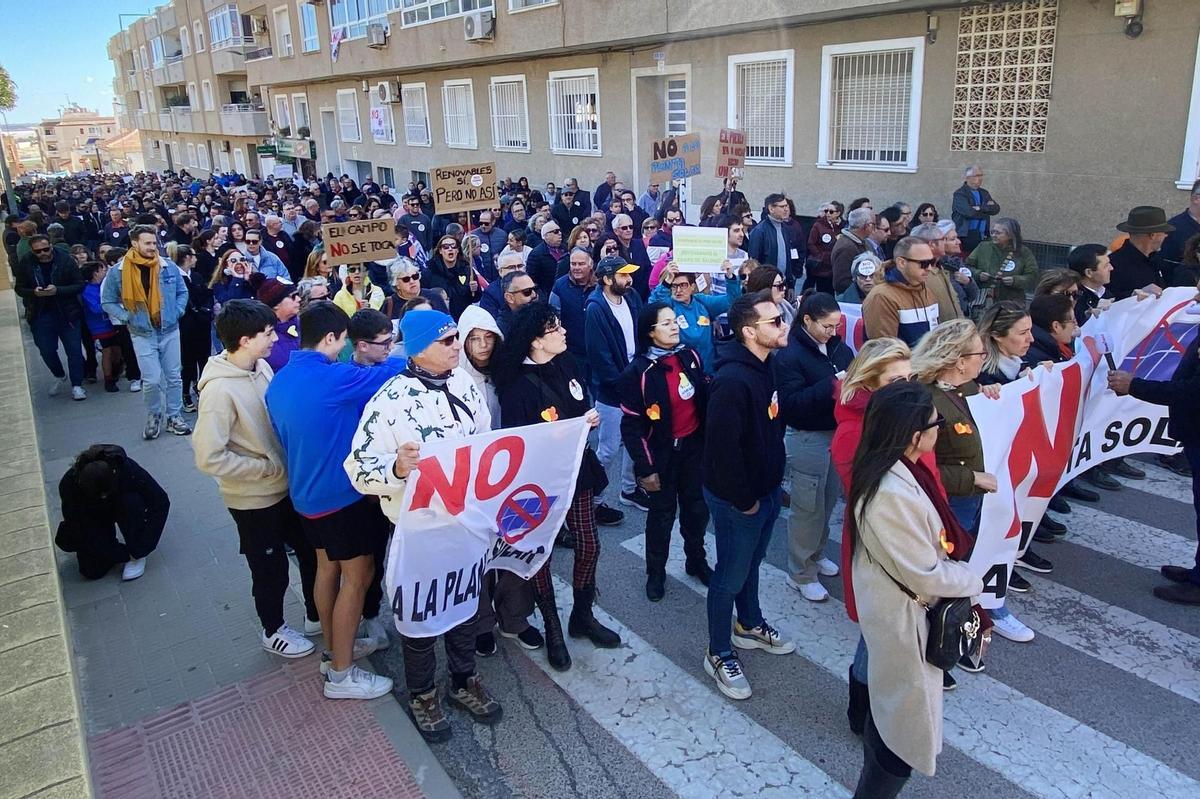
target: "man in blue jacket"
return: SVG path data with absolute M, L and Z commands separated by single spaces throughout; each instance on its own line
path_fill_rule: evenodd
M 806 259 L 807 247 L 802 229 L 788 223 L 791 213 L 791 207 L 783 194 L 774 193 L 767 196 L 765 202 L 767 214 L 760 224 L 755 226 L 750 235 L 746 248 L 749 257 L 764 265 L 775 266 L 792 284 L 803 277 L 803 266 Z
M 246 258 L 254 264 L 254 270 L 268 278 L 279 278 L 291 282 L 291 276 L 286 265 L 279 257 L 262 247 L 262 231 L 257 229 L 246 230 L 244 238 L 247 250 Z
M 584 381 L 590 385 L 587 352 L 585 341 L 585 318 L 587 301 L 594 292 L 597 284 L 592 256 L 589 250 L 583 247 L 576 247 L 569 255 L 569 272 L 557 279 L 549 298 L 549 303 L 559 311 L 559 317 L 566 332 L 567 349 L 574 359 Z
M 599 425 L 597 455 L 606 470 L 622 446 L 620 428 L 622 416 L 619 393 L 620 378 L 635 353 L 635 326 L 642 302 L 633 288 L 633 273 L 639 268 L 619 256 L 609 256 L 600 260 L 595 269 L 600 291 L 593 291 L 586 304 L 585 343 L 592 391 L 601 420 Z M 650 508 L 645 492 L 635 483 L 632 463 L 627 453 L 623 452 L 621 474 L 620 502 L 646 511 Z M 605 516 L 611 516 L 610 510 L 602 501 L 597 508 L 597 519 L 600 523 L 602 507 Z
M 349 318 L 332 303 L 313 303 L 300 315 L 301 347 L 272 381 L 266 393 L 267 409 L 286 456 L 289 492 L 305 534 L 317 552 L 317 574 L 314 586 L 315 599 L 332 659 L 326 665 L 325 697 L 341 699 L 373 699 L 391 691 L 392 680 L 354 667 L 352 651 L 366 592 L 374 574 L 374 553 L 379 547 L 378 537 L 389 535 L 376 503 L 355 490 L 343 467 L 365 405 L 383 384 L 404 369 L 404 362 L 392 358 L 370 369 L 336 361 L 346 342 Z

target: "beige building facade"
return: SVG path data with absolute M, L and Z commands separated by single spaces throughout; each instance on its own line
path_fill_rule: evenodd
M 37 131 L 33 128 L 0 129 L 0 146 L 10 174 L 14 178 L 25 174 L 45 170 L 38 138 Z
M 114 116 L 103 116 L 96 111 L 76 104 L 71 104 L 60 110 L 60 117 L 40 120 L 36 129 L 38 141 L 46 171 L 51 172 L 69 171 L 74 172 L 99 168 L 100 162 L 97 145 L 114 134 L 117 128 Z
M 1019 218 L 1028 238 L 1049 242 L 1106 241 L 1132 204 L 1157 204 L 1177 211 L 1200 170 L 1200 2 L 1159 0 L 1146 7 L 1137 37 L 1112 3 L 1089 0 L 918 3 L 910 0 L 744 0 L 736 5 L 710 0 L 630 1 L 551 0 L 238 0 L 237 14 L 254 36 L 253 55 L 245 61 L 245 84 L 268 118 L 259 141 L 312 159 L 246 157 L 248 171 L 290 161 L 306 174 L 345 173 L 403 187 L 437 166 L 495 160 L 500 175 L 526 176 L 534 187 L 574 175 L 590 190 L 609 169 L 640 194 L 648 183 L 651 140 L 693 131 L 702 137 L 701 173 L 688 180 L 689 216 L 720 186 L 714 170 L 721 127 L 747 132 L 747 163 L 740 187 L 756 205 L 767 192 L 783 190 L 809 215 L 824 201 L 869 196 L 877 209 L 898 200 L 935 203 L 945 217 L 966 165 L 979 164 L 1003 212 Z

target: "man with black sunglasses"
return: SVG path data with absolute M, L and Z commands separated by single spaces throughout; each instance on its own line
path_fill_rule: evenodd
M 84 359 L 81 341 L 82 310 L 81 297 L 85 284 L 75 259 L 68 253 L 52 246 L 47 236 L 38 234 L 30 238 L 31 254 L 21 259 L 14 270 L 16 292 L 24 301 L 26 319 L 30 326 L 35 343 L 45 364 L 56 380 L 48 392 L 54 397 L 70 384 L 73 399 L 79 401 L 86 399 L 86 393 L 82 387 Z M 60 340 L 67 356 L 67 373 L 63 368 L 58 352 Z
M 433 221 L 422 209 L 421 198 L 419 194 L 414 193 L 405 197 L 403 201 L 405 212 L 397 221 L 404 224 L 408 229 L 409 233 L 420 243 L 425 252 L 431 252 L 434 241 Z
M 532 277 L 524 271 L 518 269 L 505 274 L 501 281 L 501 288 L 505 304 L 496 315 L 496 321 L 502 333 L 507 337 L 514 314 L 521 308 L 539 299 L 538 289 Z
M 906 237 L 897 242 L 892 266 L 886 270 L 883 282 L 872 289 L 863 302 L 862 311 L 867 338 L 897 337 L 914 347 L 923 335 L 936 327 L 939 322 L 939 305 L 936 297 L 926 286 L 930 271 L 936 260 L 928 243 L 915 237 Z

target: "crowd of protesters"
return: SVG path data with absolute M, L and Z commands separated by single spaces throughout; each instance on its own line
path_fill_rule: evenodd
M 1016 218 L 1004 216 L 973 165 L 941 214 L 935 203 L 823 202 L 809 225 L 786 194 L 771 191 L 753 208 L 733 178 L 700 205 L 699 224 L 727 230 L 727 258 L 708 275 L 682 271 L 673 259 L 673 230 L 688 224 L 680 191 L 652 183 L 640 194 L 610 171 L 591 193 L 573 177 L 535 189 L 525 178 L 502 181 L 496 208 L 439 215 L 426 186 L 416 184 L 397 197 L 389 186 L 328 175 L 323 180 L 248 180 L 242 176 L 93 175 L 18 188 L 19 214 L 6 219 L 4 242 L 33 339 L 54 380 L 50 393 L 86 400 L 85 382 L 142 393 L 147 409 L 144 437 L 193 434 L 196 468 L 214 477 L 237 528 L 266 649 L 284 658 L 305 657 L 325 638 L 319 666 L 329 698 L 368 699 L 392 692 L 392 681 L 354 663 L 391 640 L 380 617 L 383 562 L 407 478 L 425 441 L 583 416 L 594 429 L 559 543 L 573 550 L 573 606 L 564 631 L 548 564 L 528 582 L 506 573 L 488 575 L 477 616 L 443 635 L 450 676 L 443 695 L 482 724 L 497 724 L 503 710 L 484 685 L 475 662 L 497 652 L 495 632 L 569 670 L 569 638 L 617 648 L 621 637 L 591 613 L 602 575 L 598 526 L 620 524 L 630 508 L 645 513 L 647 600 L 662 600 L 673 527 L 678 517 L 687 574 L 707 586 L 708 638 L 703 667 L 726 697 L 746 700 L 752 693 L 738 650 L 786 654 L 796 647 L 761 612 L 757 574 L 781 511 L 788 507 L 788 584 L 811 603 L 829 599 L 823 579 L 842 575 L 847 609 L 863 630 L 850 672 L 849 720 L 865 744 L 859 796 L 895 796 L 913 768 L 930 775 L 941 747 L 941 701 L 956 678 L 919 657 L 924 613 L 914 601 L 978 596 L 983 585 L 963 564 L 979 528 L 982 497 L 996 488 L 967 398 L 998 398 L 1000 385 L 1073 357 L 1080 324 L 1122 298 L 1196 284 L 1200 272 L 1200 182 L 1178 217 L 1144 205 L 1131 210 L 1113 247 L 1084 243 L 1071 249 L 1067 269 L 1041 270 Z M 1192 342 L 1173 381 L 1146 381 L 1113 371 L 1111 389 L 1171 408 L 1171 430 L 1185 451 L 1159 461 L 1181 475 L 1193 475 L 1200 453 L 1197 344 Z M 402 638 L 410 712 L 420 733 L 433 742 L 451 734 L 435 678 L 435 639 Z M 331 267 L 322 242 L 323 223 L 385 217 L 395 226 L 395 254 L 384 260 Z M 72 507 L 109 498 L 122 469 L 141 474 L 120 452 L 100 451 L 72 467 Z M 1145 473 L 1117 458 L 1066 484 L 1049 508 L 1062 514 Z M 79 565 L 86 577 L 101 577 L 109 564 L 144 558 L 162 530 L 160 526 Z M 1170 565 L 1157 597 L 1200 606 L 1200 566 Z M 298 562 L 306 609 L 302 631 L 283 620 L 287 547 Z M 1003 605 L 985 623 L 1006 640 L 1028 642 L 1036 633 Z M 1018 594 L 1033 588 L 1020 572 L 1050 573 L 1052 561 L 1027 547 L 1007 587 Z M 843 339 L 843 303 L 860 304 L 868 341 L 855 354 Z M 848 504 L 839 558 L 828 550 L 829 521 L 843 495 Z M 1050 545 L 1068 532 L 1062 520 L 1046 515 L 1032 540 Z M 980 651 L 957 664 L 970 673 L 985 669 Z M 709 564 L 703 540 L 711 522 L 717 560 Z

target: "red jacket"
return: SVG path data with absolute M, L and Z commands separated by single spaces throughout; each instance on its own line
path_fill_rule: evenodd
M 832 462 L 842 482 L 843 496 L 850 497 L 851 466 L 861 437 L 866 407 L 871 395 L 869 391 L 857 391 L 848 404 L 836 399 L 834 414 L 837 425 L 830 447 Z M 840 551 L 845 604 L 848 615 L 854 622 L 858 619 L 852 584 L 851 565 L 853 554 L 848 527 L 851 510 L 846 507 Z M 933 474 L 940 491 L 946 496 L 938 471 L 934 452 L 923 454 L 921 460 Z M 970 552 L 972 543 L 968 542 L 954 548 L 959 552 Z M 841 381 L 835 381 L 833 389 L 835 398 L 839 397 L 841 392 Z

